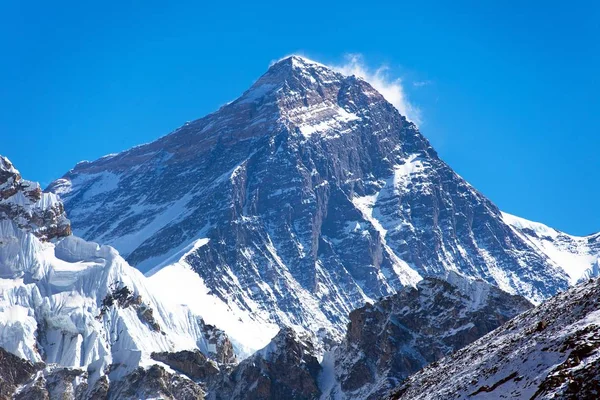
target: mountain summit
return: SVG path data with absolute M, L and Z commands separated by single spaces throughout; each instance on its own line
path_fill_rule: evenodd
M 444 277 L 451 271 L 486 281 L 514 294 L 522 294 L 536 303 L 568 287 L 570 279 L 565 270 L 502 218 L 500 210 L 444 163 L 421 133 L 367 82 L 354 76 L 346 76 L 320 64 L 293 55 L 276 63 L 238 99 L 203 118 L 190 122 L 157 141 L 91 162 L 80 163 L 47 189 L 62 196 L 76 235 L 116 247 L 129 262 L 150 275 L 164 295 L 190 302 L 218 304 L 240 320 L 260 326 L 293 326 L 323 335 L 341 336 L 351 310 L 417 282 L 424 276 Z M 180 288 L 183 282 L 196 288 L 184 294 Z

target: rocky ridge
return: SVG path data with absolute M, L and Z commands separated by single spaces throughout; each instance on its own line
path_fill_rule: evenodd
M 70 222 L 66 216 L 63 204 L 54 193 L 43 192 L 38 183 L 22 179 L 19 172 L 6 157 L 0 156 L 0 219 L 9 219 L 15 222 L 19 228 L 31 232 L 41 240 L 46 241 L 68 236 L 71 232 Z
M 425 366 L 455 352 L 502 325 L 514 317 L 531 308 L 532 304 L 522 297 L 509 294 L 481 280 L 468 280 L 452 272 L 446 280 L 435 278 L 426 278 L 419 283 L 416 288 L 408 287 L 373 304 L 369 304 L 352 312 L 344 341 L 326 356 L 323 364 L 328 366 L 329 379 L 324 379 L 328 398 L 339 400 L 346 399 L 380 399 L 405 379 Z
M 600 393 L 599 367 L 600 359 L 600 280 L 592 279 L 561 293 L 538 306 L 516 317 L 503 326 L 444 359 L 434 363 L 408 378 L 392 395 L 391 399 L 483 399 L 502 398 L 525 399 L 596 399 Z

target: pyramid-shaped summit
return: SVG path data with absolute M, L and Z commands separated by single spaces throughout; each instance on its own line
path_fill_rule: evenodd
M 364 80 L 338 73 L 318 63 L 294 56 L 278 61 L 238 99 L 207 116 L 187 124 L 155 142 L 89 163 L 81 163 L 48 188 L 62 196 L 75 233 L 89 240 L 110 244 L 142 271 L 177 276 L 173 265 L 189 267 L 200 277 L 205 295 L 239 314 L 242 319 L 297 326 L 316 332 L 323 329 L 337 336 L 344 330 L 349 312 L 365 303 L 393 293 L 425 276 L 445 277 L 449 270 L 486 280 L 509 292 L 521 294 L 536 302 L 568 287 L 568 278 L 565 272 L 504 221 L 498 208 L 447 166 L 417 129 Z

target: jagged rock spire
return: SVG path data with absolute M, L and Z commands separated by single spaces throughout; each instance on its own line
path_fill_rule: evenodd
M 20 174 L 7 157 L 0 156 L 0 220 L 8 220 L 14 222 L 20 228 L 31 232 L 43 241 L 68 236 L 71 232 L 70 223 L 65 214 L 64 207 L 58 196 L 52 193 L 43 193 L 38 183 L 22 179 Z

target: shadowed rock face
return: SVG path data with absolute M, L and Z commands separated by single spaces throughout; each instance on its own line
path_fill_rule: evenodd
M 315 353 L 314 345 L 308 337 L 295 333 L 291 328 L 281 329 L 269 345 L 241 363 L 236 367 L 210 390 L 209 398 L 221 400 L 251 400 L 268 399 L 272 400 L 283 399 L 307 400 L 319 398 L 318 376 L 321 369 Z
M 373 304 L 369 304 L 352 312 L 345 341 L 328 357 L 334 357 L 335 375 L 339 385 L 332 390 L 339 398 L 354 399 L 379 399 L 404 379 L 429 364 L 453 353 L 500 326 L 517 315 L 531 308 L 531 304 L 523 297 L 508 294 L 482 281 L 469 281 L 455 274 L 448 276 L 449 282 L 435 278 L 426 278 L 414 288 L 406 288 Z
M 38 364 L 34 364 L 10 353 L 1 348 L 0 349 L 0 399 L 9 399 L 19 386 L 24 384 L 32 379 L 37 371 L 44 368 Z
M 48 187 L 63 198 L 77 235 L 114 246 L 143 272 L 190 246 L 197 238 L 208 238 L 209 242 L 186 255 L 186 260 L 203 279 L 211 293 L 253 315 L 259 311 L 279 325 L 297 324 L 315 332 L 322 326 L 342 337 L 351 310 L 417 282 L 421 276 L 442 276 L 455 269 L 468 276 L 480 278 L 506 290 L 539 301 L 567 288 L 569 279 L 561 269 L 504 223 L 497 207 L 451 170 L 440 158 L 421 133 L 363 79 L 343 75 L 299 57 L 291 57 L 274 64 L 245 94 L 213 114 L 189 123 L 157 141 L 94 161 L 81 163 Z
M 63 205 L 56 195 L 51 193 L 43 193 L 38 183 L 30 181 L 23 180 L 19 172 L 7 158 L 0 156 L 0 220 L 10 220 L 15 222 L 19 228 L 32 233 L 42 240 L 50 240 L 70 235 L 71 231 L 70 223 L 66 216 Z
M 163 362 L 175 370 L 184 374 L 193 380 L 205 382 L 209 381 L 219 374 L 219 368 L 216 362 L 209 359 L 199 351 L 182 351 L 178 352 L 169 352 L 153 353 L 152 358 L 157 361 Z
M 487 335 L 449 356 L 411 376 L 392 393 L 391 398 L 417 400 L 470 398 L 474 399 L 491 398 L 538 399 L 595 399 L 600 393 L 600 378 L 598 374 L 600 361 L 600 280 L 590 280 L 552 298 L 537 307 L 523 313 Z

